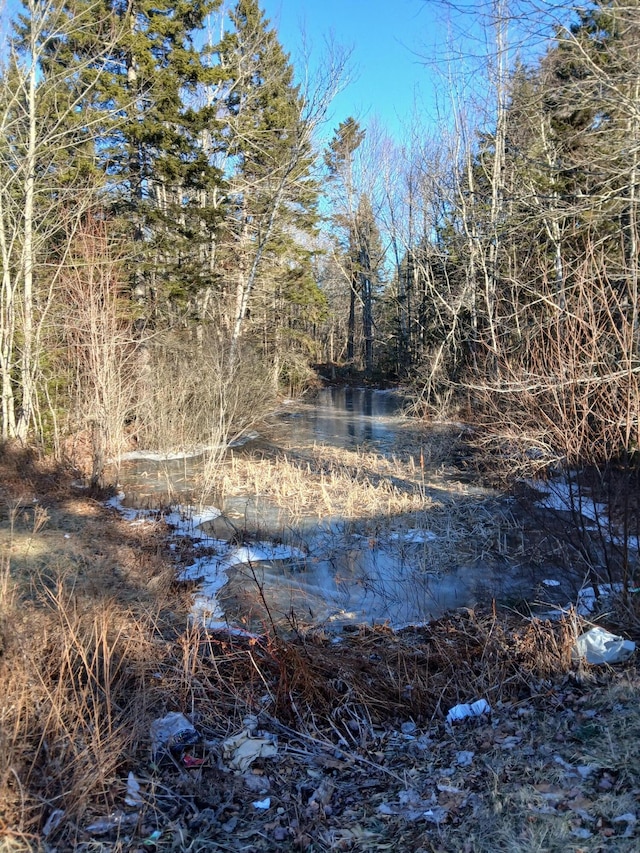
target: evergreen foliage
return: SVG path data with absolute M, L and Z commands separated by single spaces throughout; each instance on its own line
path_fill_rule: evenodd
M 235 348 L 249 318 L 250 306 L 259 281 L 262 301 L 272 298 L 281 305 L 279 297 L 287 291 L 293 304 L 298 301 L 295 284 L 300 281 L 308 291 L 310 281 L 309 252 L 301 245 L 305 238 L 313 238 L 316 225 L 318 188 L 313 176 L 312 123 L 299 87 L 294 82 L 294 70 L 256 0 L 240 0 L 231 15 L 232 28 L 219 46 L 219 62 L 226 75 L 225 112 L 229 209 L 225 225 L 227 239 L 226 251 L 233 254 L 236 272 L 233 338 Z M 287 269 L 283 278 L 283 258 Z

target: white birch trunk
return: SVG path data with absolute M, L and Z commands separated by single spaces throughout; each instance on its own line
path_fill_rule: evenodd
M 37 135 L 36 93 L 37 81 L 37 64 L 38 48 L 36 42 L 36 34 L 32 27 L 30 39 L 30 66 L 28 74 L 27 110 L 28 126 L 28 138 L 25 162 L 24 225 L 24 241 L 22 262 L 23 278 L 22 309 L 22 331 L 23 339 L 20 371 L 22 396 L 20 413 L 16 427 L 16 434 L 19 439 L 25 440 L 32 422 L 35 391 L 35 371 L 33 345 L 34 319 L 33 313 L 34 263 L 34 201 Z M 32 17 L 36 14 L 34 3 L 30 3 Z

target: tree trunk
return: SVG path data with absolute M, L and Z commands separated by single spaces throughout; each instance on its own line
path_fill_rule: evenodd
M 27 100 L 28 122 L 28 138 L 25 167 L 24 234 L 24 242 L 22 264 L 23 271 L 22 318 L 22 353 L 20 370 L 21 382 L 21 409 L 16 428 L 16 436 L 22 440 L 26 439 L 32 421 L 35 390 L 35 377 L 33 343 L 33 331 L 34 327 L 33 308 L 34 243 L 33 236 L 34 198 L 36 159 L 37 120 L 36 107 L 37 63 L 37 46 L 35 42 L 35 33 L 32 28 L 30 47 L 31 51 Z

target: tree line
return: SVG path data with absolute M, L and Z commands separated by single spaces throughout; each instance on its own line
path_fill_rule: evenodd
M 279 389 L 300 390 L 309 379 L 309 364 L 343 362 L 369 379 L 411 380 L 425 412 L 465 406 L 515 439 L 525 433 L 547 454 L 598 461 L 638 452 L 638 142 L 640 134 L 640 12 L 637 1 L 600 0 L 564 13 L 535 55 L 508 44 L 515 13 L 503 0 L 491 4 L 492 51 L 487 56 L 485 102 L 464 96 L 448 78 L 449 118 L 427 132 L 418 118 L 403 140 L 391 139 L 375 123 L 346 118 L 323 144 L 319 133 L 333 94 L 342 86 L 347 56 L 333 51 L 312 82 L 294 66 L 256 0 L 241 0 L 225 15 L 218 1 L 25 0 L 4 56 L 0 96 L 0 195 L 2 436 L 59 442 L 76 429 L 91 430 L 96 464 L 133 436 L 144 445 L 194 444 L 242 430 Z
M 446 78 L 450 120 L 435 133 L 415 128 L 401 145 L 378 134 L 371 146 L 367 196 L 385 249 L 386 281 L 377 288 L 375 316 L 377 364 L 392 374 L 412 380 L 425 411 L 449 412 L 461 407 L 489 428 L 496 424 L 515 441 L 526 434 L 547 458 L 558 456 L 572 464 L 586 460 L 595 463 L 637 454 L 639 438 L 638 220 L 640 117 L 640 5 L 634 0 L 596 0 L 577 9 L 565 9 L 540 49 L 527 55 L 522 43 L 510 47 L 509 30 L 537 22 L 521 6 L 490 3 L 483 99 L 462 96 L 455 78 Z

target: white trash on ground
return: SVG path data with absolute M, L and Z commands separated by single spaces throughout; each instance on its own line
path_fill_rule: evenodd
M 57 809 L 52 811 L 47 820 L 42 830 L 42 836 L 46 838 L 57 829 L 66 813 L 63 809 Z
M 248 730 L 243 731 L 225 740 L 222 745 L 224 758 L 228 763 L 230 768 L 245 773 L 256 759 L 273 757 L 277 756 L 277 739 L 275 735 L 262 732 L 252 732 Z
M 121 811 L 116 811 L 106 817 L 98 818 L 89 825 L 85 827 L 85 831 L 92 835 L 104 835 L 116 829 L 123 830 L 130 829 L 136 826 L 140 818 L 139 813 L 134 813 L 128 815 Z
M 460 704 L 455 706 L 450 709 L 447 715 L 447 723 L 452 723 L 467 718 L 480 716 L 491 713 L 491 708 L 488 702 L 484 699 L 480 699 L 470 704 Z
M 415 822 L 423 820 L 431 823 L 440 824 L 445 822 L 449 816 L 448 809 L 438 805 L 434 794 L 430 799 L 425 799 L 412 789 L 406 789 L 399 792 L 397 802 L 383 802 L 378 806 L 377 813 L 387 816 L 400 815 L 406 821 Z
M 128 775 L 127 786 L 127 792 L 124 800 L 127 805 L 133 808 L 140 808 L 145 804 L 141 792 L 141 788 L 140 784 L 136 778 L 134 773 L 131 770 Z
M 242 777 L 246 787 L 253 792 L 261 794 L 265 794 L 270 789 L 271 785 L 269 777 L 265 775 L 260 775 L 256 774 L 251 771 L 247 771 Z
M 596 627 L 577 638 L 572 651 L 573 660 L 585 659 L 588 664 L 611 664 L 625 661 L 635 652 L 635 643 L 613 634 L 600 627 Z

